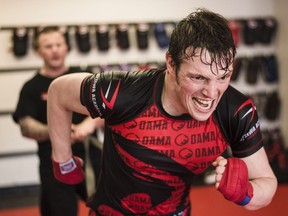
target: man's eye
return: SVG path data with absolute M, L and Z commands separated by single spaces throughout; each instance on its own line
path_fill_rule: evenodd
M 230 78 L 231 74 L 231 73 L 227 74 L 225 76 L 221 77 L 221 80 L 225 80 Z
M 195 77 L 191 77 L 191 79 L 197 80 L 201 80 L 205 79 L 201 76 L 193 76 Z

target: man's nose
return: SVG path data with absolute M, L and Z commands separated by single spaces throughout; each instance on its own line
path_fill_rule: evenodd
M 54 52 L 58 52 L 59 48 L 59 46 L 55 45 L 53 46 L 52 47 L 52 51 Z
M 214 81 L 209 80 L 209 81 L 206 82 L 203 88 L 202 93 L 207 97 L 213 99 L 216 97 L 217 91 L 217 83 Z

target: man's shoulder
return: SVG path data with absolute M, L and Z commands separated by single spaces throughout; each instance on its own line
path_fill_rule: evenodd
M 31 78 L 25 81 L 22 87 L 22 91 L 24 89 L 34 91 L 37 89 L 49 88 L 48 87 L 49 85 L 52 81 L 52 79 L 50 79 L 41 75 L 38 71 L 31 77 Z
M 247 112 L 247 108 L 249 110 L 251 107 L 254 108 L 252 100 L 247 96 L 231 86 L 229 86 L 225 92 L 220 100 L 214 113 L 216 117 L 221 123 L 221 125 L 230 125 L 232 122 L 237 123 L 234 121 L 240 117 L 243 113 L 243 112 Z
M 234 107 L 236 107 L 240 105 L 249 99 L 249 97 L 235 88 L 230 85 L 229 85 L 227 89 L 220 100 L 219 105 L 220 107 L 224 105 L 224 106 L 229 108 Z
M 92 71 L 93 71 L 91 67 L 87 67 L 75 66 L 72 66 L 68 67 L 66 74 L 67 73 L 72 73 L 83 72 L 87 72 L 92 73 Z

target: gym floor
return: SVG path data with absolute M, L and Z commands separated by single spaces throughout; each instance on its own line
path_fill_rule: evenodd
M 280 183 L 275 196 L 270 205 L 260 210 L 254 211 L 248 211 L 243 208 L 225 200 L 220 193 L 215 190 L 214 186 L 209 185 L 195 186 L 192 187 L 190 196 L 192 204 L 193 205 L 191 215 L 196 216 L 206 216 L 210 215 L 217 216 L 229 215 L 238 216 L 269 216 L 273 215 L 282 216 L 287 215 L 288 209 L 287 201 L 288 193 L 288 183 Z M 38 205 L 37 207 L 38 199 L 38 186 L 32 186 L 24 189 L 19 189 L 1 190 L 0 199 L 0 216 L 39 216 Z M 79 216 L 88 216 L 88 210 L 83 202 L 79 202 Z

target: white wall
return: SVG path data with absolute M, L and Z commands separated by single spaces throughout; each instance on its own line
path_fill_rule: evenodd
M 214 11 L 222 14 L 228 18 L 233 17 L 244 17 L 270 15 L 274 15 L 274 5 L 272 0 L 245 0 L 239 1 L 217 0 L 156 0 L 120 0 L 83 0 L 79 1 L 61 0 L 27 0 L 23 1 L 15 0 L 0 0 L 0 26 L 20 25 L 23 24 L 27 25 L 52 24 L 70 24 L 108 22 L 127 22 L 164 20 L 165 21 L 181 19 L 197 7 L 205 7 Z
M 28 26 L 55 25 L 97 24 L 106 23 L 135 23 L 145 21 L 149 22 L 172 21 L 177 21 L 187 15 L 197 7 L 205 7 L 219 13 L 228 18 L 241 18 L 271 16 L 275 16 L 275 2 L 272 0 L 244 0 L 240 1 L 222 0 L 144 0 L 140 1 L 130 0 L 108 0 L 104 1 L 96 0 L 83 0 L 79 1 L 63 0 L 27 0 L 23 1 L 15 0 L 0 0 L 0 69 L 6 68 L 37 67 L 41 65 L 41 61 L 31 50 L 25 58 L 18 59 L 13 56 L 10 50 L 11 48 L 10 33 L 6 31 L 1 31 L 1 28 L 14 27 L 20 25 Z M 93 64 L 133 61 L 145 62 L 155 59 L 159 61 L 164 60 L 164 56 L 165 50 L 159 50 L 156 46 L 154 42 L 148 51 L 140 53 L 134 48 L 124 53 L 113 48 L 108 54 L 101 54 L 95 51 L 82 55 L 73 50 L 69 53 L 68 62 L 72 64 Z M 0 187 L 12 186 L 22 184 L 31 184 L 39 182 L 37 169 L 38 165 L 38 160 L 35 154 L 25 156 L 9 158 L 7 157 L 0 157 L 0 170 L 1 176 Z M 36 145 L 33 141 L 22 138 L 18 127 L 12 121 L 11 116 L 0 116 L 0 155 L 10 153 L 36 151 Z M 26 72 L 0 73 L 1 99 L 0 109 L 7 111 L 15 109 L 19 91 L 24 81 L 33 75 L 33 71 L 24 71 Z

